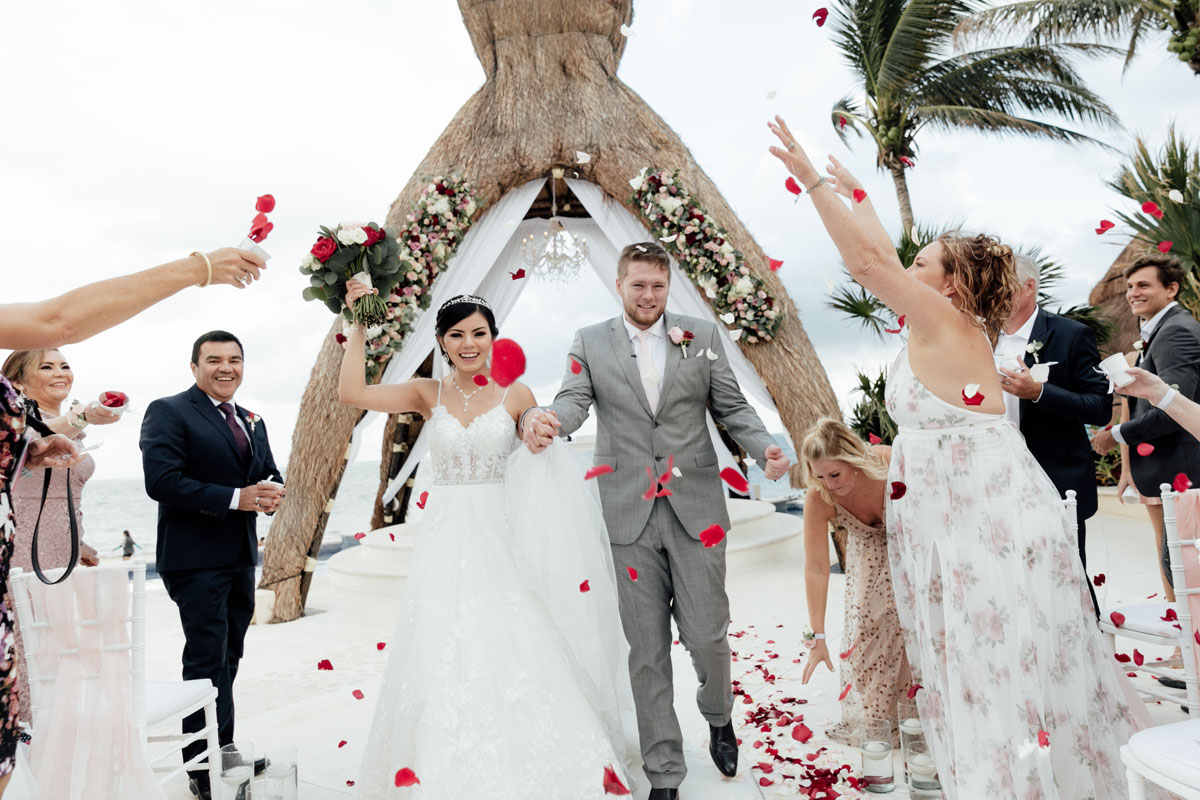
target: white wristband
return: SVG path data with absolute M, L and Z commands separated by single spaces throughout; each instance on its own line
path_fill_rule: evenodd
M 825 640 L 827 636 L 823 633 L 815 633 L 813 638 L 817 640 Z
M 1168 388 L 1168 390 L 1157 404 L 1155 404 L 1158 409 L 1165 410 L 1178 395 L 1178 391 L 1174 388 Z

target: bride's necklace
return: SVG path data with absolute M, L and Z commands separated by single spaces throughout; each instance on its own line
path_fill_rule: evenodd
M 488 382 L 469 393 L 463 390 L 454 376 L 451 376 L 451 381 L 463 399 L 463 410 L 465 414 L 468 411 L 469 403 L 472 398 L 488 386 Z

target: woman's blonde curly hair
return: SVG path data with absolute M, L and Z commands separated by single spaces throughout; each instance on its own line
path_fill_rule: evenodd
M 805 434 L 800 447 L 800 457 L 803 467 L 803 474 L 807 489 L 818 493 L 823 500 L 832 506 L 833 500 L 825 487 L 816 477 L 812 469 L 812 462 L 823 460 L 837 460 L 862 471 L 871 480 L 883 480 L 887 477 L 888 466 L 881 456 L 875 453 L 841 420 L 829 416 L 818 420 Z
M 1015 293 L 1019 287 L 1012 248 L 1001 243 L 997 238 L 983 234 L 974 235 L 956 231 L 941 234 L 937 240 L 944 248 L 943 266 L 949 276 L 961 303 L 960 309 L 975 319 L 994 347 L 1004 324 L 1011 315 Z

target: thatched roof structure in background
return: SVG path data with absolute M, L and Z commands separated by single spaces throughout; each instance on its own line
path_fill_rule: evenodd
M 1088 297 L 1088 303 L 1101 311 L 1113 324 L 1113 331 L 1106 340 L 1098 343 L 1103 357 L 1118 352 L 1129 352 L 1133 344 L 1140 336 L 1140 328 L 1137 318 L 1133 315 L 1125 298 L 1125 280 L 1122 275 L 1125 268 L 1149 249 L 1147 243 L 1134 237 L 1120 253 L 1101 280 L 1093 288 Z
M 620 26 L 632 23 L 632 0 L 459 0 L 461 12 L 486 76 L 485 84 L 465 103 L 429 151 L 391 207 L 386 222 L 391 230 L 401 227 L 428 176 L 458 174 L 473 183 L 480 214 L 509 191 L 560 166 L 601 187 L 611 197 L 629 206 L 629 180 L 646 166 L 680 174 L 682 182 L 720 226 L 788 318 L 772 342 L 740 346 L 765 383 L 795 441 L 817 417 L 837 412 L 836 398 L 780 279 L 769 269 L 767 257 L 681 141 L 662 118 L 616 76 L 625 41 Z M 336 386 L 342 351 L 334 340 L 340 319 L 324 341 L 303 399 L 294 437 L 288 477 L 289 497 L 272 524 L 266 552 L 262 585 L 276 590 L 275 622 L 300 615 L 309 573 L 302 574 L 307 554 L 315 555 L 344 464 L 344 455 L 358 412 L 338 404 Z M 576 150 L 592 155 L 589 164 L 576 165 Z

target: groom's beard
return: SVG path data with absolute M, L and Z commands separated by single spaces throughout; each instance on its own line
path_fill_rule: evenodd
M 655 324 L 662 315 L 665 309 L 662 306 L 654 309 L 647 309 L 639 308 L 636 303 L 631 305 L 626 305 L 624 309 L 627 317 L 635 324 L 647 328 Z

